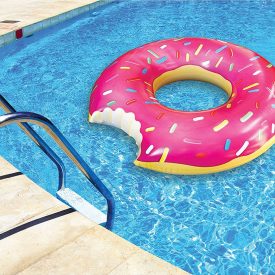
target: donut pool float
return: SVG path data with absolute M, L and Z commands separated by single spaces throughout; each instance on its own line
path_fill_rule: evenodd
M 251 50 L 226 42 L 218 40 L 201 38 L 179 38 L 164 40 L 150 43 L 130 51 L 120 57 L 105 69 L 96 82 L 91 93 L 89 111 L 89 121 L 106 124 L 118 127 L 134 138 L 139 149 L 137 158 L 134 163 L 138 166 L 162 172 L 174 174 L 200 174 L 213 173 L 233 168 L 249 162 L 263 153 L 275 143 L 275 70 L 271 63 Z M 165 84 L 180 80 L 197 80 L 209 82 L 220 87 L 228 93 L 229 99 L 226 103 L 214 109 L 192 112 L 178 111 L 161 105 L 155 97 L 156 91 Z

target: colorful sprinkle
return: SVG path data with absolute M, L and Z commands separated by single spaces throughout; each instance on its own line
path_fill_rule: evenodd
M 92 90 L 91 92 L 93 92 L 97 87 L 97 85 L 95 85 Z
M 169 148 L 167 147 L 165 147 L 162 155 L 159 161 L 160 163 L 164 163 L 167 157 L 169 152 Z
M 178 123 L 174 123 L 171 127 L 169 131 L 170 134 L 173 134 L 175 131 L 178 125 L 176 124 Z
M 112 93 L 112 90 L 108 90 L 104 92 L 103 93 L 104 96 Z
M 271 106 L 274 110 L 275 108 L 275 104 L 271 104 Z
M 245 122 L 250 119 L 253 115 L 253 112 L 249 111 L 250 112 L 247 112 L 244 116 L 240 118 L 240 121 L 244 123 Z
M 148 100 L 144 102 L 146 103 L 144 104 L 159 104 L 159 102 L 157 101 L 152 101 Z
M 133 64 L 139 66 L 141 65 L 137 63 L 132 61 L 124 61 L 127 63 Z
M 123 66 L 125 67 L 120 67 L 120 69 L 125 70 L 130 70 L 131 68 L 132 67 Z
M 179 59 L 180 57 L 180 52 L 178 51 L 176 51 L 176 58 Z
M 186 138 L 183 140 L 185 143 L 196 144 L 201 144 L 201 140 L 193 139 Z
M 263 130 L 261 128 L 258 132 L 258 140 L 261 141 L 262 139 Z
M 205 55 L 206 56 L 211 52 L 210 48 L 209 51 L 208 49 Z
M 247 90 L 251 88 L 255 87 L 259 85 L 259 83 L 254 83 L 250 85 L 245 87 L 244 89 L 243 87 L 243 90 Z
M 217 69 L 218 67 L 222 61 L 223 59 L 223 57 L 220 57 L 218 61 L 215 66 Z
M 153 95 L 153 92 L 151 90 L 147 89 L 145 89 L 149 94 Z
M 202 116 L 198 117 L 193 118 L 193 121 L 200 121 L 204 119 L 204 117 Z
M 203 44 L 200 44 L 195 52 L 196 57 L 200 52 L 203 46 Z
M 147 68 L 143 68 L 142 73 L 142 74 L 146 74 L 148 71 L 148 69 Z
M 190 57 L 189 53 L 186 53 L 186 62 L 189 62 L 190 61 Z
M 270 64 L 269 64 L 265 67 L 270 68 L 274 65 Z
M 151 87 L 152 85 L 149 83 L 145 81 L 144 82 L 145 84 Z
M 227 120 L 222 121 L 220 124 L 219 124 L 214 127 L 213 129 L 216 133 L 217 132 L 221 130 L 226 126 L 228 125 L 229 121 Z
M 237 81 L 236 85 L 238 85 L 242 83 L 243 81 L 243 79 L 241 79 Z
M 118 77 L 120 75 L 117 74 L 113 76 L 104 82 L 106 83 Z
M 271 96 L 271 97 L 275 98 L 275 82 L 274 82 L 271 88 L 267 87 L 265 88 L 270 92 Z
M 248 65 L 238 70 L 238 72 L 240 72 L 252 66 L 254 64 L 248 64 Z
M 244 101 L 242 98 L 241 100 L 237 101 L 237 105 L 238 104 Z
M 258 103 L 260 102 L 257 102 L 255 103 L 256 109 L 259 109 L 260 104 Z
M 271 133 L 274 134 L 275 132 L 275 124 L 273 123 L 272 122 L 272 126 Z
M 164 63 L 167 59 L 166 55 L 165 57 L 164 55 L 163 57 L 157 60 L 156 59 L 156 63 L 160 64 Z
M 210 63 L 209 59 L 208 61 L 206 61 L 202 62 L 202 65 L 206 67 L 208 67 Z
M 126 91 L 129 92 L 137 92 L 137 90 L 131 88 L 127 88 Z
M 206 154 L 204 153 L 197 153 L 195 156 L 198 158 L 202 158 L 206 156 Z
M 153 132 L 155 129 L 155 127 L 149 127 L 145 129 L 145 132 Z
M 245 150 L 248 146 L 249 144 L 249 142 L 247 141 L 245 141 L 241 148 L 237 151 L 236 156 L 240 156 Z
M 161 113 L 155 118 L 158 120 L 160 120 L 165 114 L 166 113 Z
M 262 126 L 267 123 L 267 120 L 265 120 L 262 122 L 261 123 Z
M 224 145 L 224 150 L 227 151 L 230 149 L 231 141 L 230 139 L 226 139 L 225 146 Z
M 129 105 L 136 102 L 136 99 L 131 99 L 133 100 L 128 100 L 126 103 L 126 105 Z
M 255 56 L 251 58 L 248 60 L 252 61 L 256 60 L 261 57 L 259 56 Z
M 229 67 L 229 71 L 232 71 L 234 67 L 234 63 L 231 63 Z
M 159 58 L 159 55 L 158 55 L 154 52 L 151 50 L 147 50 L 148 52 L 154 56 L 154 57 Z
M 167 46 L 168 45 L 163 45 L 159 48 L 161 49 L 165 49 Z
M 232 104 L 230 103 L 229 102 L 226 106 L 226 108 L 229 108 L 227 109 L 231 108 Z
M 228 47 L 229 46 L 225 45 L 221 47 L 214 52 L 219 53 Z
M 150 154 L 154 147 L 155 146 L 151 145 L 147 148 L 146 153 L 147 155 Z
M 147 63 L 150 64 L 151 64 L 151 58 L 149 57 L 147 57 Z
M 253 89 L 248 91 L 246 91 L 250 93 L 259 92 L 259 89 Z
M 107 106 L 111 106 L 117 103 L 115 102 L 117 101 L 111 101 L 107 103 Z
M 191 44 L 191 42 L 184 42 L 184 46 L 187 46 Z
M 258 70 L 253 73 L 254 76 L 260 74 L 261 72 L 261 70 Z
M 139 78 L 134 78 L 130 79 L 127 79 L 127 81 L 131 82 L 134 81 L 138 81 L 142 79 Z

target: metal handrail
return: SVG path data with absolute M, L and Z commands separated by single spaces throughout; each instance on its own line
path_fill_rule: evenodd
M 58 191 L 63 188 L 65 188 L 65 180 L 66 172 L 64 163 L 62 161 L 57 155 L 47 144 L 32 128 L 28 123 L 18 123 L 18 125 L 26 134 L 31 140 L 33 140 L 36 145 L 50 158 L 57 167 L 58 173 L 58 177 L 59 181 L 58 186 Z M 0 106 L 4 111 L 8 113 L 12 113 L 16 112 L 16 111 L 5 98 L 1 95 L 0 96 Z
M 14 113 L 6 114 L 0 116 L 0 128 L 10 124 L 15 123 L 24 123 L 28 122 L 39 125 L 41 127 L 52 137 L 59 146 L 67 155 L 85 176 L 104 197 L 107 202 L 107 221 L 105 227 L 111 230 L 113 225 L 113 221 L 115 212 L 115 202 L 113 197 L 111 193 L 107 188 L 101 181 L 94 173 L 91 169 L 72 146 L 58 129 L 51 121 L 44 117 L 38 114 L 27 112 L 18 112 Z

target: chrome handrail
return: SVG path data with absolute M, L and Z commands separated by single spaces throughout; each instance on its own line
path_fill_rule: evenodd
M 58 173 L 59 184 L 58 185 L 58 191 L 63 188 L 65 188 L 65 180 L 66 172 L 64 163 L 62 161 L 57 155 L 47 144 L 32 128 L 28 123 L 18 123 L 18 125 L 35 144 L 50 158 L 57 167 Z M 16 112 L 16 111 L 5 98 L 1 95 L 0 96 L 0 106 L 4 111 L 8 113 L 12 113 Z
M 21 123 L 25 126 L 23 123 L 27 123 L 28 122 L 39 125 L 41 127 L 52 137 L 59 146 L 67 155 L 78 168 L 85 176 L 104 197 L 107 202 L 107 221 L 105 227 L 111 230 L 113 225 L 113 221 L 115 212 L 115 202 L 112 194 L 91 169 L 72 146 L 58 129 L 51 121 L 44 117 L 40 115 L 35 113 L 25 112 L 18 112 L 14 113 L 11 113 L 0 116 L 0 128 L 10 124 L 15 123 Z

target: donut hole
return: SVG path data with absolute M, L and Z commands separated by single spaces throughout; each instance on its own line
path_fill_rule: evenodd
M 211 109 L 217 107 L 226 103 L 230 98 L 228 94 L 224 90 L 217 86 L 207 82 L 190 80 L 183 81 L 179 81 L 168 84 L 163 86 L 157 91 L 155 96 L 160 103 L 165 106 L 172 109 L 182 111 L 199 111 Z
M 162 74 L 153 81 L 153 89 L 159 102 L 165 106 L 175 110 L 188 111 L 202 111 L 212 109 L 226 103 L 232 95 L 232 90 L 235 89 L 230 82 L 221 75 L 207 70 L 195 65 L 185 65 L 174 70 L 168 71 Z

